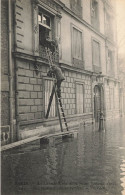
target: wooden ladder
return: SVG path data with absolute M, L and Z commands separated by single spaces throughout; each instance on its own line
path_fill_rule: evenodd
M 68 132 L 68 126 L 65 115 L 62 102 L 61 99 L 62 98 L 58 96 L 57 89 L 57 85 L 53 77 L 53 76 L 52 74 L 53 82 L 53 86 L 52 91 L 50 96 L 49 101 L 47 112 L 45 118 L 46 116 L 46 120 L 48 118 L 52 102 L 54 94 L 55 94 L 57 108 L 57 112 L 59 119 L 60 126 L 62 133 L 64 129 L 64 128 L 62 124 L 62 120 L 63 120 L 65 125 L 65 128 Z M 46 50 L 46 52 L 49 63 L 50 69 L 53 65 L 52 56 L 52 52 L 49 50 L 51 49 L 45 48 Z

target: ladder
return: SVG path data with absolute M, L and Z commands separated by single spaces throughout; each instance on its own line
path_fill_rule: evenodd
M 48 118 L 52 102 L 54 94 L 55 94 L 57 108 L 57 112 L 59 119 L 60 126 L 62 133 L 63 131 L 62 119 L 64 120 L 65 128 L 68 132 L 68 126 L 65 115 L 61 99 L 62 98 L 58 96 L 57 89 L 57 85 L 54 79 L 53 74 L 52 76 L 53 82 L 53 86 L 49 101 L 47 112 L 45 118 L 46 116 L 46 120 Z M 47 48 L 45 48 L 47 56 L 49 63 L 50 68 L 53 66 L 52 53 L 49 48 L 45 47 Z M 62 118 L 61 116 L 62 114 Z

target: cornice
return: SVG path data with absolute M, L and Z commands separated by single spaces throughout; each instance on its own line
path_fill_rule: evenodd
M 58 2 L 55 0 L 54 1 L 48 0 L 37 0 L 37 5 L 47 10 L 48 12 L 49 10 L 52 14 L 57 15 L 61 17 L 61 11 L 62 5 Z
M 63 63 L 59 63 L 61 67 L 61 68 L 75 72 L 82 73 L 86 74 L 91 76 L 93 72 L 91 71 L 90 71 L 83 69 L 77 68 L 73 66 L 68 65 Z

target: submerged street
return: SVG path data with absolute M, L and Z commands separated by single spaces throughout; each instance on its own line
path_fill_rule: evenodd
M 44 194 L 51 195 L 56 194 L 65 195 L 69 194 L 90 195 L 100 195 L 104 194 L 113 195 L 125 195 L 125 124 L 124 119 L 120 119 L 108 120 L 105 125 L 105 131 L 99 133 L 98 129 L 93 125 L 84 126 L 82 123 L 80 126 L 77 137 L 67 138 L 63 140 L 61 139 L 55 139 L 55 146 L 40 146 L 38 141 L 33 143 L 28 144 L 24 146 L 21 146 L 17 149 L 13 149 L 10 151 L 6 151 L 2 153 L 2 157 L 1 161 L 2 167 L 1 173 L 2 177 L 2 195 L 32 194 L 33 195 Z

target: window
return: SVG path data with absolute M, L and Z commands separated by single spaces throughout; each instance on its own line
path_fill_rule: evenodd
M 98 42 L 94 40 L 93 39 L 92 51 L 93 57 L 92 55 L 93 63 L 93 68 L 95 72 L 100 72 L 101 71 L 100 60 L 100 46 L 99 42 Z
M 91 18 L 92 26 L 97 29 L 99 28 L 99 19 L 98 6 L 98 1 L 96 0 L 92 0 L 91 5 Z
M 84 111 L 84 88 L 83 84 L 77 83 L 76 84 L 76 110 L 77 114 L 82 114 Z
M 45 93 L 44 96 L 44 100 L 45 114 L 46 115 L 48 107 L 49 101 L 50 96 L 52 91 L 53 85 L 53 81 L 49 79 L 45 79 L 44 82 L 44 87 L 45 91 L 44 89 Z M 50 110 L 49 117 L 55 117 L 56 115 L 56 108 L 55 95 L 54 95 L 51 106 Z
M 105 15 L 105 32 L 107 37 L 111 39 L 114 39 L 113 26 L 113 18 L 110 14 L 106 12 Z
M 111 75 L 115 74 L 114 73 L 114 68 L 113 65 L 114 67 L 113 58 L 113 52 L 112 51 L 108 49 L 107 60 L 107 72 Z
M 38 18 L 39 28 L 39 44 L 44 46 L 51 41 L 52 41 L 52 27 L 53 17 L 45 12 L 45 14 L 43 11 L 39 10 Z
M 82 33 L 76 29 L 74 27 L 73 29 L 73 57 L 76 59 L 82 60 L 82 41 L 81 43 L 82 39 Z
M 82 32 L 77 29 L 74 27 L 73 26 L 72 35 L 72 50 L 73 64 L 74 66 L 83 68 L 84 67 L 83 64 L 83 57 L 82 42 Z
M 71 9 L 75 14 L 81 18 L 82 18 L 82 11 L 81 0 L 70 0 L 70 7 Z

